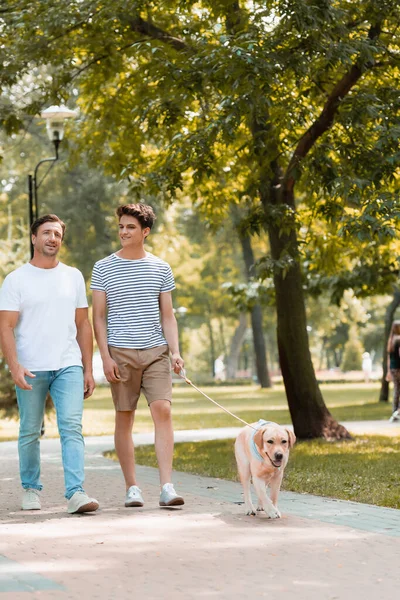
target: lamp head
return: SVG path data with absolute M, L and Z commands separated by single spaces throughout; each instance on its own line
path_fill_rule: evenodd
M 63 139 L 64 133 L 64 119 L 73 118 L 77 116 L 76 112 L 69 109 L 63 105 L 61 106 L 51 106 L 43 111 L 40 116 L 46 120 L 46 127 L 49 139 L 53 142 L 58 143 Z

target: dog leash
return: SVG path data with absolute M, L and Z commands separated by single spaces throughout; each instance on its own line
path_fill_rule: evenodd
M 210 397 L 193 383 L 190 379 L 186 377 L 185 369 L 181 369 L 181 370 L 178 374 L 185 382 L 217 406 L 230 415 L 255 431 L 258 431 L 258 429 L 254 427 L 221 405 Z M 273 467 L 280 470 L 280 466 L 278 467 L 274 464 L 267 452 L 266 455 L 270 461 Z
M 186 377 L 186 373 L 184 369 L 182 369 L 178 374 L 185 382 L 217 406 L 230 415 L 255 431 L 258 431 L 258 429 L 254 427 L 230 411 L 214 400 L 210 397 L 193 383 L 190 379 Z

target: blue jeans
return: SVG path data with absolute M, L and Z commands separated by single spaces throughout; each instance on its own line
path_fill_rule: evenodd
M 40 480 L 40 431 L 45 409 L 46 394 L 50 392 L 56 410 L 58 430 L 60 435 L 65 486 L 65 496 L 68 500 L 77 491 L 83 491 L 84 475 L 84 440 L 82 434 L 82 420 L 84 387 L 82 366 L 72 366 L 53 371 L 37 371 L 32 373 L 37 377 L 27 379 L 32 386 L 33 390 L 26 390 L 16 387 L 20 418 L 20 425 L 18 445 L 21 483 L 24 489 L 32 488 L 40 491 L 43 487 Z

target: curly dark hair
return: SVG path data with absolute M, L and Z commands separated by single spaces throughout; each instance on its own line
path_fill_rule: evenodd
M 148 227 L 151 229 L 156 219 L 156 216 L 151 206 L 141 203 L 136 204 L 128 204 L 117 207 L 116 213 L 119 219 L 124 215 L 128 215 L 134 217 L 138 220 L 140 224 L 142 229 Z

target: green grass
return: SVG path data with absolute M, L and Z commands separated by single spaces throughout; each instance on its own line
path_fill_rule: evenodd
M 263 390 L 254 385 L 246 386 L 221 386 L 205 387 L 204 390 L 209 396 L 246 421 L 251 422 L 264 418 L 282 423 L 291 423 L 283 385 L 277 385 L 271 390 Z M 391 413 L 391 404 L 377 402 L 379 391 L 379 384 L 347 383 L 349 384 L 326 384 L 321 386 L 325 402 L 335 417 L 341 421 L 354 420 L 387 419 Z M 174 387 L 173 414 L 175 430 L 237 426 L 238 422 L 186 384 Z M 108 387 L 100 387 L 95 390 L 93 397 L 85 402 L 83 422 L 85 435 L 111 435 L 114 429 L 114 409 Z M 152 421 L 144 398 L 141 398 L 136 415 L 135 432 L 152 431 Z M 15 439 L 18 434 L 18 421 L 1 419 L 0 424 L 0 440 Z M 46 418 L 46 436 L 57 437 L 55 414 Z
M 331 443 L 321 440 L 317 440 L 299 443 L 294 446 L 285 472 L 282 489 L 295 492 L 304 493 L 395 508 L 400 509 L 400 437 L 390 438 L 383 436 L 357 436 L 354 440 Z M 237 480 L 237 472 L 233 449 L 233 440 L 217 440 L 213 441 L 175 444 L 174 469 L 194 474 L 233 480 Z M 157 466 L 154 450 L 152 446 L 136 447 L 136 461 L 141 465 Z M 116 459 L 115 453 L 110 453 L 111 457 Z

